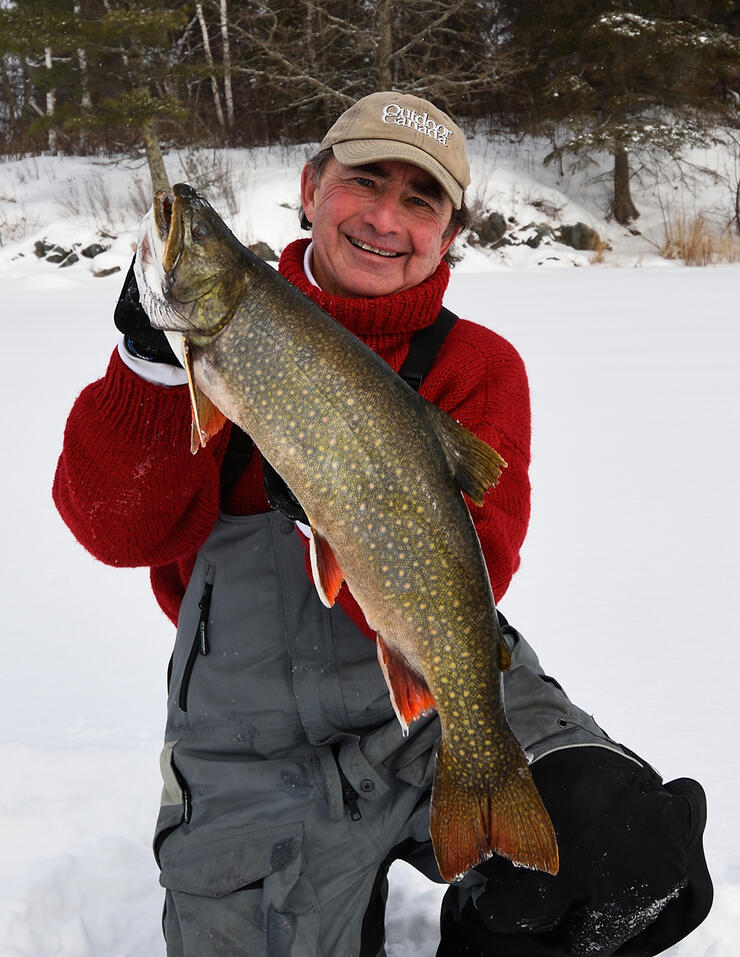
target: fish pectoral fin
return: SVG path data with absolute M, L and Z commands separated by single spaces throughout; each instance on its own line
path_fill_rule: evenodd
M 333 606 L 344 580 L 344 575 L 329 543 L 312 525 L 310 540 L 310 557 L 313 579 L 320 599 L 325 606 L 329 608 Z
M 496 485 L 507 464 L 498 452 L 432 403 L 427 403 L 426 408 L 430 422 L 443 450 L 451 472 L 461 488 L 476 505 L 482 505 L 485 493 L 491 487 Z
M 217 434 L 227 421 L 226 417 L 197 386 L 194 379 L 192 356 L 187 340 L 184 340 L 181 361 L 184 359 L 184 367 L 186 372 L 191 402 L 192 415 L 191 434 L 191 451 L 194 455 L 200 448 L 205 447 L 210 438 Z
M 204 447 L 213 436 L 217 434 L 228 420 L 220 410 L 196 387 L 196 394 L 195 401 L 197 405 L 197 415 L 194 413 L 191 425 L 191 452 L 196 453 L 200 447 Z
M 380 665 L 390 692 L 391 702 L 405 735 L 411 722 L 434 709 L 437 705 L 425 680 L 408 662 L 405 657 L 386 643 L 380 634 L 377 634 L 377 652 Z

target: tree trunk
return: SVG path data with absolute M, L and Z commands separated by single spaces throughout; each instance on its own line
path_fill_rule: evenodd
M 8 65 L 8 55 L 0 56 L 0 69 L 2 73 L 2 77 L 3 95 L 7 104 L 8 118 L 7 136 L 9 140 L 13 140 L 16 132 L 17 102 L 13 87 L 13 83 Z
M 623 225 L 627 225 L 640 215 L 631 198 L 629 160 L 627 151 L 622 146 L 616 146 L 614 152 L 614 192 L 613 213 L 616 220 Z
M 86 48 L 78 47 L 77 52 L 80 80 L 81 94 L 80 103 L 81 111 L 83 115 L 89 114 L 92 110 L 92 101 L 89 89 L 89 74 Z M 87 151 L 87 142 L 88 138 L 86 130 L 82 128 L 78 136 L 79 148 L 83 153 Z M 76 19 L 79 23 L 81 15 L 81 6 L 79 0 L 76 0 L 73 7 L 73 12 Z
M 201 28 L 205 54 L 208 65 L 212 70 L 214 65 L 202 3 L 198 2 L 196 5 L 196 12 Z M 223 129 L 225 125 L 224 116 L 216 76 L 211 71 L 210 78 L 216 114 L 219 125 Z
M 391 0 L 379 0 L 378 7 L 378 61 L 377 65 L 379 90 L 393 90 L 392 63 L 392 9 Z
M 228 19 L 227 0 L 220 0 L 221 28 L 223 52 L 224 78 L 224 95 L 226 107 L 226 115 L 228 128 L 233 130 L 234 122 L 234 106 L 232 88 L 232 67 L 228 26 Z
M 316 59 L 316 42 L 318 35 L 316 9 L 314 3 L 309 1 L 306 6 L 306 13 L 305 50 L 307 51 L 309 68 L 313 76 L 316 75 L 317 60 Z
M 161 189 L 169 189 L 170 185 L 166 171 L 159 141 L 155 128 L 154 121 L 150 120 L 144 126 L 141 132 L 145 147 L 146 156 L 151 179 L 152 191 L 154 193 Z
M 52 88 L 46 93 L 46 117 L 53 117 L 55 113 L 56 99 L 56 90 Z M 57 149 L 57 133 L 53 126 L 49 126 L 48 133 L 48 144 L 50 152 L 55 153 Z M 53 62 L 52 51 L 50 47 L 45 47 L 45 65 L 48 70 L 52 70 Z
M 89 76 L 86 50 L 82 47 L 78 47 L 77 53 L 80 75 L 81 90 L 82 92 L 80 101 L 83 112 L 89 112 L 92 108 L 92 102 L 89 90 Z M 81 14 L 81 7 L 80 2 L 75 2 L 73 10 L 75 16 L 79 21 Z

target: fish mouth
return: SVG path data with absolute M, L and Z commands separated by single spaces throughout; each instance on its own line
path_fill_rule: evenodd
M 155 194 L 154 201 L 154 213 L 155 223 L 160 237 L 165 243 L 168 237 L 172 220 L 172 213 L 175 197 L 173 193 L 169 190 L 160 190 Z
M 392 259 L 399 258 L 406 254 L 402 252 L 384 249 L 377 247 L 351 235 L 346 236 L 351 245 L 358 249 L 386 258 Z
M 183 199 L 176 191 L 166 190 L 159 190 L 155 195 L 153 205 L 154 223 L 157 236 L 164 245 L 161 262 L 165 274 L 169 274 L 173 269 L 182 250 L 184 239 L 184 232 Z

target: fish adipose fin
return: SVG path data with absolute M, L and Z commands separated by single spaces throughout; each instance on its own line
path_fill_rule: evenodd
M 435 701 L 423 677 L 416 672 L 401 654 L 392 648 L 378 634 L 377 639 L 377 651 L 378 659 L 390 692 L 391 701 L 405 735 L 410 723 L 435 708 Z
M 320 599 L 325 606 L 331 608 L 334 604 L 344 579 L 344 575 L 331 547 L 327 540 L 311 525 L 310 548 L 310 557 L 313 580 Z
M 457 422 L 441 409 L 431 403 L 427 403 L 426 410 L 431 424 L 443 450 L 448 464 L 453 475 L 462 489 L 477 506 L 482 505 L 485 492 L 497 483 L 507 463 L 492 447 Z
M 183 357 L 190 395 L 192 413 L 191 436 L 191 453 L 195 454 L 200 448 L 205 447 L 210 438 L 217 434 L 227 421 L 226 417 L 197 386 L 194 380 L 192 364 L 192 356 L 186 340 L 183 344 Z
M 488 787 L 483 781 L 474 787 L 460 775 L 460 767 L 443 741 L 438 752 L 432 797 L 430 829 L 436 858 L 442 877 L 449 882 L 456 880 L 472 868 L 495 853 L 510 859 L 516 865 L 556 874 L 559 868 L 558 848 L 553 826 L 522 755 L 516 765 L 507 759 L 500 763 L 496 775 L 500 777 L 504 767 L 509 769 L 504 781 L 496 780 Z

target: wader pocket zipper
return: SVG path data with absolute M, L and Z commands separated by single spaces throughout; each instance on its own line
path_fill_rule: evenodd
M 185 665 L 179 691 L 178 702 L 180 710 L 187 711 L 187 699 L 189 684 L 195 664 L 199 654 L 205 656 L 209 651 L 208 622 L 209 618 L 213 585 L 212 581 L 205 581 L 204 590 L 198 606 L 200 610 L 199 618 L 192 646 Z M 209 577 L 212 577 L 212 572 L 209 572 Z

